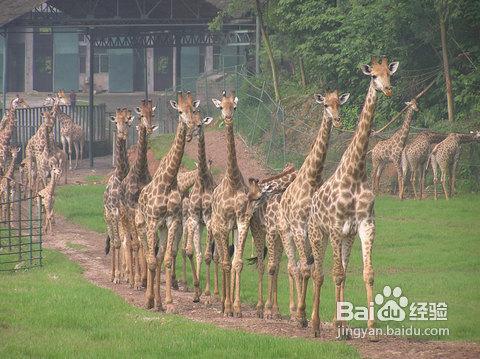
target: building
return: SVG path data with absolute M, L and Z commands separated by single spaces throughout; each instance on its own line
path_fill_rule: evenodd
M 4 35 L 0 39 L 0 69 L 6 61 L 7 67 L 1 72 L 0 91 L 6 83 L 8 92 L 49 92 L 61 89 L 88 92 L 89 70 L 93 65 L 95 91 L 113 92 L 158 91 L 173 88 L 192 89 L 195 85 L 195 80 L 204 73 L 228 67 L 245 64 L 250 53 L 255 24 L 251 18 L 238 19 L 225 26 L 221 33 L 210 32 L 207 25 L 216 15 L 224 1 L 188 0 L 60 0 L 38 1 L 19 1 L 0 18 L 0 25 Z M 92 42 L 94 47 L 93 64 L 89 63 Z M 92 35 L 96 41 L 89 41 Z

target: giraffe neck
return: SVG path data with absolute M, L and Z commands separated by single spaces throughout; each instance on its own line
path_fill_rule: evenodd
M 197 169 L 191 171 L 180 173 L 177 178 L 178 188 L 181 193 L 183 193 L 193 186 L 197 177 L 198 171 Z
M 459 137 L 460 143 L 466 143 L 470 142 L 477 141 L 479 140 L 475 133 L 470 133 L 468 134 L 460 134 Z
M 51 175 L 49 184 L 47 186 L 47 191 L 50 196 L 52 196 L 54 193 L 56 182 L 56 175 L 52 173 Z
M 12 136 L 15 125 L 15 117 L 13 113 L 7 113 L 6 116 L 3 129 L 4 143 L 8 144 Z
M 306 184 L 305 183 L 314 188 L 318 187 L 321 183 L 323 177 L 321 177 L 325 161 L 328 145 L 332 124 L 332 119 L 327 115 L 327 111 L 324 110 L 321 125 L 314 144 L 298 173 L 298 178 L 304 179 L 298 183 Z
M 148 170 L 147 155 L 148 145 L 146 127 L 140 124 L 140 129 L 138 137 L 137 150 L 137 157 L 132 169 L 134 174 L 139 181 L 145 183 L 150 179 L 150 175 Z
M 117 136 L 115 143 L 115 176 L 121 180 L 125 178 L 128 173 L 129 169 L 127 153 L 126 146 L 126 139 L 121 139 Z
M 230 188 L 235 189 L 245 186 L 244 182 L 243 177 L 238 166 L 236 154 L 235 140 L 234 136 L 233 123 L 225 125 L 226 129 L 227 151 L 227 162 L 226 177 L 229 184 Z
M 413 113 L 414 111 L 412 107 L 409 107 L 407 110 L 404 121 L 401 128 L 397 131 L 394 135 L 397 140 L 398 143 L 400 143 L 402 148 L 405 146 L 408 136 L 411 122 L 413 118 Z
M 44 135 L 45 145 L 44 149 L 47 153 L 49 156 L 53 151 L 53 144 L 51 140 L 51 136 L 52 130 L 47 127 L 45 127 L 44 130 Z
M 447 134 L 441 133 L 430 133 L 428 136 L 428 140 L 430 144 L 438 143 L 444 140 L 447 136 Z
M 212 179 L 207 163 L 204 132 L 202 125 L 199 130 L 198 143 L 198 175 L 200 182 L 200 187 L 204 188 L 209 185 Z
M 18 105 L 19 98 L 13 98 L 10 102 L 10 104 L 9 108 L 11 111 L 15 111 L 17 109 Z
M 15 162 L 16 158 L 14 157 L 13 156 L 10 162 L 6 172 L 5 171 L 4 177 L 9 178 L 13 178 L 13 175 L 15 166 Z
M 366 98 L 359 120 L 356 130 L 350 144 L 344 153 L 336 172 L 338 173 L 347 174 L 354 176 L 357 178 L 366 178 L 366 156 L 371 128 L 372 128 L 373 118 L 377 98 L 377 94 L 372 80 L 369 86 Z
M 169 151 L 165 157 L 161 164 L 158 168 L 154 176 L 157 182 L 160 182 L 165 185 L 168 185 L 174 181 L 177 177 L 184 151 L 186 139 L 187 127 L 180 118 L 175 138 L 173 143 Z
M 272 192 L 275 193 L 280 193 L 285 191 L 290 184 L 294 181 L 297 176 L 297 172 L 293 171 L 286 174 L 282 176 L 272 180 L 264 182 L 262 180 L 262 183 L 272 186 Z

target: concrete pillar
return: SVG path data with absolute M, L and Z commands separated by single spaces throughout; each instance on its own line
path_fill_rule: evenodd
M 152 48 L 147 48 L 146 51 L 147 60 L 146 58 L 147 68 L 147 88 L 149 93 L 152 94 L 154 91 L 154 49 Z
M 90 70 L 90 51 L 91 45 L 90 47 L 90 42 L 89 40 L 86 44 L 86 58 L 85 63 L 86 61 L 85 72 L 85 80 L 86 90 L 88 93 L 88 84 L 90 80 L 89 78 Z
M 33 71 L 34 67 L 33 54 L 33 28 L 26 28 L 25 39 L 25 86 L 24 91 L 27 93 L 33 93 Z
M 208 73 L 213 71 L 214 60 L 213 57 L 213 46 L 206 46 L 205 55 L 205 72 Z
M 173 75 L 172 81 L 172 85 L 174 90 L 177 90 L 177 60 L 180 60 L 178 59 L 177 58 L 177 49 L 176 47 L 172 47 L 173 54 L 172 57 L 172 77 Z

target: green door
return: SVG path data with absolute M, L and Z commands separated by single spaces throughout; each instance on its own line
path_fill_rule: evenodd
M 184 91 L 189 91 L 196 92 L 196 82 L 199 75 L 199 47 L 182 47 L 180 52 L 181 56 L 180 64 L 181 80 L 181 89 Z
M 53 32 L 53 51 L 54 55 L 53 64 L 53 87 L 55 91 L 62 89 L 67 91 L 72 90 L 78 91 L 79 87 L 79 58 L 78 33 L 67 33 Z
M 133 92 L 133 78 L 134 54 L 132 49 L 108 49 L 109 65 L 109 92 Z

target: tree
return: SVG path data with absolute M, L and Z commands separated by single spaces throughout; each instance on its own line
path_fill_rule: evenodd
M 439 22 L 442 52 L 443 70 L 445 82 L 446 93 L 447 99 L 448 119 L 451 123 L 454 119 L 454 103 L 452 89 L 452 85 L 450 73 L 450 69 L 448 55 L 447 42 L 447 38 L 446 22 L 448 17 L 449 9 L 448 0 L 440 0 L 437 4 L 437 10 L 439 18 Z

